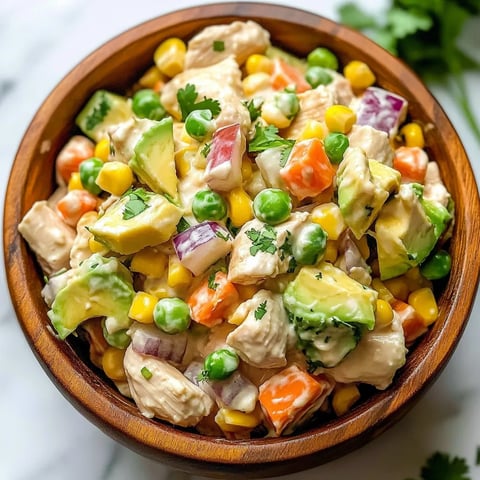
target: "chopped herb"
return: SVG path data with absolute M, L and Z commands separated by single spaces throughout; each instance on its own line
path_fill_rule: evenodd
M 208 381 L 209 379 L 209 375 L 208 370 L 203 370 L 198 374 L 197 379 L 199 382 Z
M 208 278 L 208 288 L 214 290 L 217 288 L 219 284 L 215 282 L 216 275 L 217 271 L 216 273 L 215 271 L 211 273 Z
M 204 99 L 198 102 L 196 101 L 198 94 L 194 84 L 188 84 L 183 88 L 179 89 L 177 92 L 177 100 L 181 110 L 182 116 L 182 121 L 185 121 L 188 114 L 195 110 L 210 110 L 213 116 L 217 116 L 221 110 L 219 101 L 204 97 Z
M 456 457 L 451 457 L 447 454 L 439 452 L 436 452 L 428 458 L 426 464 L 421 469 L 420 476 L 422 480 L 471 480 L 469 473 L 469 467 L 464 458 Z
M 104 91 L 103 93 L 102 91 L 101 96 L 99 103 L 95 106 L 93 110 L 87 117 L 85 121 L 85 125 L 87 130 L 91 131 L 99 124 L 104 120 L 111 107 L 109 102 Z
M 255 126 L 255 134 L 248 148 L 249 152 L 261 152 L 271 148 L 282 147 L 283 149 L 280 162 L 282 167 L 285 165 L 291 150 L 295 142 L 293 139 L 285 139 L 278 135 L 278 128 L 272 125 L 270 125 L 263 127 L 257 123 Z
M 138 215 L 147 209 L 149 206 L 147 203 L 149 196 L 147 192 L 143 188 L 139 188 L 135 190 L 129 190 L 125 195 L 129 197 L 129 200 L 126 202 L 123 213 L 123 219 L 126 220 L 130 219 Z
M 274 254 L 277 249 L 274 243 L 276 239 L 276 233 L 274 229 L 269 225 L 264 225 L 264 228 L 261 232 L 252 228 L 244 233 L 252 241 L 252 245 L 250 248 L 250 255 L 255 256 L 259 251 L 267 253 Z
M 267 302 L 265 301 L 261 303 L 260 303 L 258 307 L 256 308 L 254 312 L 254 316 L 256 320 L 260 320 L 263 318 L 267 311 Z
M 201 154 L 205 157 L 207 157 L 211 149 L 211 145 L 210 143 L 206 143 L 203 148 L 202 147 Z
M 326 336 L 324 339 L 324 343 L 327 344 L 328 344 L 331 338 L 330 336 Z
M 141 372 L 142 376 L 147 380 L 149 380 L 151 379 L 153 375 L 151 371 L 146 367 L 142 367 Z
M 366 204 L 365 209 L 367 212 L 367 217 L 370 217 L 371 216 L 374 209 L 375 208 L 369 205 L 367 205 Z
M 261 113 L 261 107 L 263 103 L 263 99 L 259 97 L 255 97 L 257 98 L 253 98 L 248 101 L 243 102 L 245 106 L 248 110 L 249 112 L 250 118 L 252 122 L 256 120 L 260 117 Z
M 216 236 L 221 239 L 225 241 L 228 241 L 229 239 L 228 235 L 225 235 L 225 234 L 218 230 L 215 233 Z
M 177 232 L 180 233 L 186 230 L 191 226 L 189 222 L 183 217 L 181 217 L 176 227 Z
M 297 263 L 294 257 L 291 257 L 289 261 L 288 270 L 287 268 L 287 273 L 293 273 L 295 270 L 297 266 Z
M 315 278 L 319 280 L 322 279 L 322 272 L 318 272 L 315 276 Z
M 283 244 L 281 245 L 279 249 L 280 253 L 280 260 L 283 261 L 287 256 L 292 255 L 291 233 L 291 232 L 287 231 L 287 235 Z
M 216 40 L 214 41 L 213 42 L 213 50 L 216 52 L 223 52 L 225 49 L 225 45 L 224 41 L 220 40 Z
M 97 267 L 98 267 L 99 263 L 95 263 L 89 266 L 89 268 L 93 270 L 94 269 Z

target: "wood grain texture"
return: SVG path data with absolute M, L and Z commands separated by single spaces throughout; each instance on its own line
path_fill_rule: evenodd
M 478 191 L 468 159 L 457 135 L 442 109 L 418 78 L 401 62 L 360 34 L 313 14 L 290 8 L 265 4 L 245 3 L 228 3 L 186 9 L 149 21 L 118 36 L 94 52 L 64 78 L 41 106 L 27 130 L 16 155 L 6 194 L 4 217 L 4 253 L 8 284 L 18 319 L 33 352 L 59 389 L 86 417 L 111 436 L 141 454 L 184 470 L 214 477 L 257 478 L 284 474 L 312 467 L 338 457 L 366 443 L 401 418 L 439 374 L 452 354 L 463 331 L 474 300 L 480 269 L 480 207 Z M 54 188 L 53 158 L 75 129 L 73 119 L 89 96 L 98 88 L 123 91 L 149 66 L 156 46 L 165 38 L 177 36 L 187 39 L 207 25 L 230 22 L 239 19 L 254 19 L 271 32 L 272 42 L 303 56 L 320 44 L 335 50 L 342 64 L 352 59 L 364 60 L 376 74 L 380 85 L 408 98 L 412 118 L 433 126 L 426 134 L 429 155 L 438 162 L 445 182 L 456 203 L 456 221 L 452 246 L 452 272 L 439 301 L 440 318 L 415 349 L 389 389 L 374 394 L 340 419 L 332 420 L 293 437 L 236 442 L 206 437 L 144 418 L 132 404 L 87 366 L 70 343 L 57 340 L 47 328 L 46 308 L 41 297 L 42 275 L 31 254 L 18 233 L 17 226 L 22 217 L 35 201 L 47 198 Z

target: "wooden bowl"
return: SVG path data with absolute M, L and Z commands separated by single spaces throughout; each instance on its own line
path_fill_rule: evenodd
M 15 310 L 29 344 L 43 367 L 62 393 L 91 421 L 115 439 L 142 454 L 183 470 L 218 477 L 225 475 L 242 478 L 280 475 L 312 467 L 338 457 L 374 438 L 403 416 L 443 369 L 454 350 L 466 323 L 475 295 L 480 269 L 480 210 L 478 192 L 467 156 L 454 129 L 439 105 L 419 79 L 400 61 L 360 34 L 319 16 L 296 9 L 259 3 L 227 3 L 190 8 L 153 19 L 114 38 L 87 57 L 62 80 L 44 102 L 25 133 L 13 165 L 6 195 L 4 222 L 4 248 L 7 278 Z M 433 126 L 425 132 L 429 155 L 438 161 L 443 178 L 456 203 L 456 219 L 453 240 L 451 244 L 452 271 L 439 299 L 440 317 L 411 353 L 406 364 L 386 391 L 374 393 L 347 414 L 290 437 L 237 441 L 206 437 L 143 417 L 133 403 L 119 394 L 111 384 L 92 370 L 83 356 L 71 343 L 57 340 L 49 331 L 45 305 L 41 297 L 42 275 L 31 253 L 17 231 L 18 222 L 36 200 L 47 198 L 54 188 L 54 160 L 59 150 L 75 130 L 73 118 L 95 89 L 125 90 L 151 63 L 155 47 L 167 37 L 176 36 L 187 39 L 207 25 L 230 22 L 238 19 L 253 19 L 270 31 L 273 42 L 303 56 L 321 44 L 334 50 L 343 64 L 350 59 L 358 59 L 367 63 L 376 74 L 379 85 L 406 97 L 410 102 L 409 112 L 412 118 Z

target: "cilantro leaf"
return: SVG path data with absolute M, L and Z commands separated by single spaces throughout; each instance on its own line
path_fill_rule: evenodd
M 471 480 L 470 476 L 468 476 L 469 472 L 469 468 L 465 460 L 465 459 L 457 457 L 451 457 L 447 454 L 439 452 L 435 452 L 431 457 L 429 457 L 425 465 L 421 470 L 421 476 L 422 480 Z
M 191 226 L 189 222 L 183 217 L 181 217 L 176 227 L 177 233 L 180 233 L 186 230 Z
M 253 228 L 245 232 L 245 235 L 251 240 L 252 244 L 250 248 L 250 253 L 253 257 L 259 252 L 263 252 L 273 254 L 277 251 L 277 247 L 274 243 L 277 237 L 276 232 L 270 225 L 265 224 L 263 229 L 260 231 L 256 230 Z
M 218 229 L 215 233 L 216 236 L 221 239 L 225 241 L 227 241 L 229 240 L 229 236 L 223 233 L 219 230 Z
M 139 188 L 135 190 L 131 190 L 127 191 L 124 195 L 129 197 L 128 201 L 125 204 L 122 217 L 125 220 L 131 219 L 146 210 L 149 206 L 147 203 L 149 196 L 147 192 L 143 188 Z
M 216 290 L 219 284 L 215 282 L 216 273 L 215 271 L 211 273 L 208 278 L 208 282 L 207 284 L 209 289 Z
M 362 29 L 373 28 L 377 26 L 376 18 L 366 13 L 362 10 L 354 3 L 347 3 L 340 6 L 339 10 L 340 20 L 344 24 L 356 29 Z
M 270 125 L 263 127 L 257 123 L 255 126 L 255 134 L 252 140 L 249 144 L 249 152 L 261 152 L 266 150 L 270 148 L 281 147 L 293 146 L 295 140 L 284 139 L 284 138 L 278 135 L 278 128 L 272 125 Z
M 182 115 L 182 121 L 185 121 L 188 114 L 195 110 L 204 110 L 202 109 L 210 110 L 213 116 L 217 116 L 221 110 L 219 101 L 204 97 L 204 99 L 198 102 L 196 101 L 198 96 L 195 85 L 191 84 L 186 84 L 185 88 L 180 88 L 177 92 L 177 99 Z
M 419 30 L 428 30 L 432 27 L 433 22 L 430 16 L 420 10 L 413 10 L 415 9 L 406 10 L 399 8 L 392 8 L 387 14 L 387 20 L 392 34 L 395 38 L 399 39 L 415 33 Z
M 203 148 L 202 147 L 201 154 L 205 157 L 207 157 L 211 149 L 211 145 L 210 143 L 206 143 Z
M 267 311 L 267 301 L 263 301 L 265 302 L 260 303 L 254 312 L 254 316 L 256 320 L 260 320 L 263 318 Z
M 263 99 L 257 97 L 244 102 L 243 103 L 249 112 L 250 118 L 252 122 L 256 120 L 260 117 L 261 113 L 261 107 L 263 103 Z
M 88 131 L 93 130 L 96 126 L 102 122 L 108 113 L 111 107 L 106 95 L 102 90 L 100 100 L 91 113 L 87 117 L 85 121 L 85 126 Z

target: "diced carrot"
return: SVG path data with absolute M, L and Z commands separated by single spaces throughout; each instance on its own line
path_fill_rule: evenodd
M 198 323 L 211 327 L 221 323 L 228 315 L 229 311 L 239 304 L 239 294 L 233 283 L 227 280 L 227 275 L 221 271 L 217 271 L 213 281 L 207 279 L 190 295 L 187 301 L 190 308 L 190 314 L 192 319 Z
M 406 183 L 409 182 L 424 183 L 429 159 L 424 150 L 418 147 L 410 147 L 402 146 L 395 150 L 395 156 L 393 162 L 393 167 L 401 173 L 402 182 Z
M 273 61 L 273 70 L 271 76 L 272 85 L 275 90 L 283 90 L 289 86 L 295 86 L 297 94 L 311 89 L 310 84 L 306 81 L 302 72 L 297 68 L 278 58 Z
M 268 379 L 259 388 L 259 402 L 265 414 L 269 419 L 273 426 L 277 435 L 279 435 L 290 425 L 299 420 L 310 407 L 315 404 L 320 397 L 329 394 L 333 386 L 326 378 L 321 376 L 315 377 L 302 370 L 295 365 L 291 365 Z
M 412 306 L 398 299 L 394 299 L 391 303 L 392 308 L 400 317 L 405 338 L 406 345 L 410 345 L 418 338 L 428 331 L 428 329 L 423 319 Z
M 94 150 L 95 146 L 93 142 L 84 136 L 78 135 L 74 135 L 67 143 L 58 154 L 56 161 L 56 167 L 57 181 L 63 180 L 66 184 L 69 181 L 71 174 L 78 171 L 80 163 L 85 160 L 94 156 Z
M 302 200 L 307 197 L 314 197 L 330 187 L 332 185 L 335 172 L 326 154 L 321 140 L 317 138 L 313 138 L 297 142 L 294 144 L 286 165 L 280 171 L 280 175 L 289 191 L 300 200 Z
M 87 212 L 96 210 L 98 198 L 85 190 L 70 190 L 63 198 L 59 200 L 56 206 L 57 211 L 66 223 L 71 226 L 75 227 L 81 217 Z

